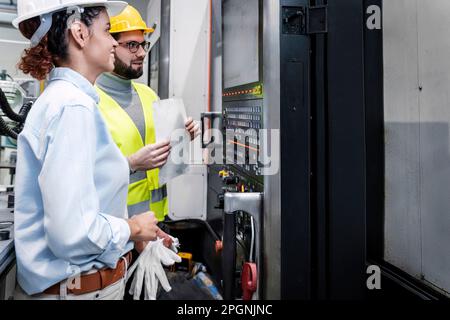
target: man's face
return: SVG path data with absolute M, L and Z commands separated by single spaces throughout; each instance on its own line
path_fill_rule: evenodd
M 119 46 L 116 48 L 115 57 L 115 65 L 114 74 L 126 79 L 136 79 L 140 78 L 143 74 L 143 66 L 144 60 L 147 54 L 141 45 L 136 53 L 131 53 L 127 45 L 129 42 L 133 42 L 141 43 L 145 41 L 144 35 L 143 31 L 130 31 L 128 32 L 121 33 L 118 39 Z

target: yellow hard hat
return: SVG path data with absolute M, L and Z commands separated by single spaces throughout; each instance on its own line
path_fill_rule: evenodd
M 110 18 L 111 28 L 110 33 L 119 33 L 131 31 L 141 30 L 145 33 L 150 33 L 154 32 L 154 29 L 148 27 L 140 14 L 135 8 L 129 5 L 118 15 Z

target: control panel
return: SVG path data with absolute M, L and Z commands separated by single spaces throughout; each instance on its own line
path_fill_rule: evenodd
M 253 89 L 244 87 L 230 91 L 224 92 L 223 111 L 223 127 L 225 146 L 225 156 L 226 164 L 236 167 L 239 171 L 262 183 L 263 179 L 261 175 L 261 166 L 259 162 L 260 142 L 260 130 L 264 128 L 264 123 L 263 116 L 264 108 L 262 96 L 262 85 L 254 85 Z
M 225 166 L 223 170 L 219 172 L 219 176 L 222 178 L 223 184 L 223 192 L 237 192 L 241 193 L 256 192 L 263 192 L 264 190 L 263 184 L 256 179 L 254 179 L 250 176 L 246 175 L 242 172 L 238 170 L 233 166 Z

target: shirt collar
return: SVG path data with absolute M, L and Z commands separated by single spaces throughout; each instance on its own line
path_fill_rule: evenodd
M 54 68 L 51 72 L 49 77 L 49 81 L 62 80 L 66 81 L 71 83 L 77 87 L 89 96 L 98 104 L 100 99 L 94 87 L 87 79 L 77 72 L 72 69 L 68 68 L 61 68 L 57 67 L 59 68 Z
M 111 73 L 104 73 L 98 77 L 96 84 L 100 87 L 106 89 L 106 91 L 113 91 L 118 92 L 116 91 L 127 93 L 131 93 L 133 90 L 132 85 L 132 81 L 128 79 L 121 78 Z

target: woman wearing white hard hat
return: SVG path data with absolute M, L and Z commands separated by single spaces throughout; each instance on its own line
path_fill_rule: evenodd
M 155 217 L 149 211 L 128 220 L 127 207 L 127 194 L 129 178 L 129 165 L 113 141 L 97 109 L 98 97 L 93 86 L 96 79 L 101 73 L 114 70 L 114 51 L 118 45 L 109 32 L 109 14 L 118 14 L 127 4 L 119 1 L 18 0 L 18 17 L 13 23 L 31 42 L 31 47 L 24 52 L 19 68 L 38 79 L 48 78 L 48 86 L 35 103 L 29 115 L 23 131 L 18 139 L 18 157 L 16 182 L 15 239 L 18 273 L 18 283 L 15 299 L 122 299 L 129 254 L 134 241 L 144 241 L 155 240 L 159 231 Z

